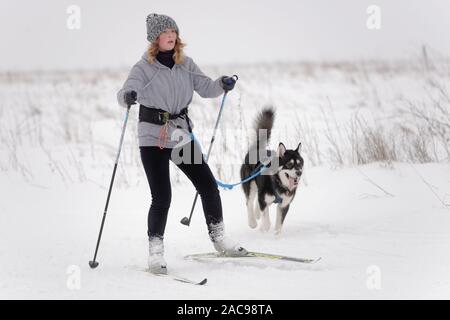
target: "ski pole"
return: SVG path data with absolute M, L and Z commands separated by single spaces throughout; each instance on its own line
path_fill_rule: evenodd
M 207 164 L 210 155 L 218 126 L 222 113 L 224 105 L 225 100 L 228 93 L 228 91 L 225 91 L 222 101 L 218 116 L 216 121 L 213 133 L 208 150 L 205 161 Z M 180 222 L 185 225 L 189 227 L 192 217 L 193 213 L 197 200 L 199 194 L 197 190 L 194 198 L 189 217 L 183 217 Z M 238 75 L 234 75 L 232 77 L 235 83 L 238 79 Z
M 92 261 L 89 261 L 89 265 L 92 269 L 96 268 L 99 264 L 96 260 L 97 255 L 100 242 L 104 225 L 108 207 L 115 175 L 119 159 L 123 141 L 125 131 L 128 119 L 130 109 L 131 105 L 128 105 L 123 126 L 120 140 L 119 147 L 114 167 L 110 184 L 108 193 L 105 207 L 103 216 L 99 233 L 95 251 L 94 257 Z

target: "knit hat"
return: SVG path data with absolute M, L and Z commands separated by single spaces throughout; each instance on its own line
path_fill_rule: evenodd
M 150 43 L 156 40 L 156 39 L 165 29 L 170 28 L 175 29 L 175 30 L 179 36 L 179 31 L 178 27 L 173 19 L 168 16 L 160 14 L 152 13 L 147 16 L 146 22 L 147 30 L 147 39 Z

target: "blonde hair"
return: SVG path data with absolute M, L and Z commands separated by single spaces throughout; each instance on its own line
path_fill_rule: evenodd
M 177 37 L 174 49 L 174 53 L 173 58 L 176 64 L 182 64 L 184 61 L 184 54 L 183 49 L 186 45 L 186 44 L 182 42 L 181 38 L 177 35 Z M 147 53 L 149 63 L 153 63 L 159 51 L 159 45 L 158 47 L 159 37 L 157 37 L 157 39 L 150 44 L 148 48 Z

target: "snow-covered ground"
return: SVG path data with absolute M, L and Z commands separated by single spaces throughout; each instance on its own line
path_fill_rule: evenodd
M 416 121 L 405 111 L 406 101 L 422 103 L 432 117 L 432 102 L 439 101 L 446 111 L 449 107 L 444 95 L 436 95 L 432 89 L 445 92 L 449 76 L 441 70 L 428 74 L 413 65 L 403 68 L 369 68 L 367 64 L 349 66 L 244 66 L 204 69 L 211 77 L 234 70 L 241 76 L 239 86 L 230 96 L 221 126 L 226 135 L 219 135 L 211 159 L 211 166 L 221 179 L 230 182 L 238 181 L 238 166 L 247 145 L 231 134 L 228 129 L 248 130 L 257 111 L 266 103 L 273 103 L 278 109 L 273 146 L 281 139 L 290 149 L 303 140 L 306 164 L 300 188 L 288 214 L 282 234 L 264 233 L 248 228 L 243 194 L 240 188 L 221 191 L 226 227 L 229 234 L 250 250 L 322 259 L 314 265 L 256 259 L 200 262 L 182 259 L 185 254 L 212 251 L 199 201 L 189 229 L 178 222 L 188 214 L 196 191 L 172 165 L 173 197 L 165 237 L 166 257 L 170 271 L 196 279 L 208 278 L 208 285 L 200 287 L 184 284 L 144 273 L 147 256 L 146 221 L 151 199 L 136 145 L 136 109 L 132 114 L 109 208 L 98 258 L 100 266 L 92 271 L 88 265 L 94 251 L 123 118 L 123 110 L 116 107 L 115 92 L 123 82 L 126 71 L 97 74 L 2 74 L 0 90 L 0 298 L 30 298 L 95 299 L 99 298 L 178 299 L 236 299 L 371 298 L 377 299 L 410 298 L 450 298 L 450 168 L 444 140 L 431 134 L 424 145 L 394 145 L 395 156 L 373 163 L 366 149 L 353 147 L 352 133 L 344 130 L 356 111 L 367 116 L 391 138 L 401 124 L 420 133 L 423 123 Z M 206 147 L 221 99 L 205 100 L 196 96 L 191 107 L 197 135 Z
M 378 298 L 450 298 L 450 213 L 422 181 L 419 175 L 424 176 L 440 196 L 449 198 L 450 182 L 448 165 L 429 164 L 412 167 L 407 164 L 397 164 L 392 168 L 383 168 L 376 164 L 335 171 L 324 168 L 306 169 L 307 187 L 303 183 L 287 217 L 285 228 L 280 236 L 251 229 L 247 226 L 243 194 L 240 190 L 221 191 L 227 229 L 230 234 L 249 249 L 303 257 L 323 257 L 315 265 L 305 265 L 288 262 L 256 260 L 196 262 L 182 259 L 185 254 L 212 251 L 199 205 L 195 211 L 192 225 L 188 228 L 178 222 L 188 214 L 195 190 L 189 185 L 175 185 L 173 201 L 166 231 L 166 255 L 170 271 L 196 279 L 209 278 L 207 286 L 196 287 L 149 275 L 138 270 L 145 267 L 147 251 L 146 233 L 146 214 L 150 201 L 147 186 L 114 190 L 99 254 L 100 266 L 94 270 L 89 269 L 88 262 L 92 256 L 107 190 L 91 183 L 76 184 L 49 189 L 2 178 L 1 227 L 1 275 L 0 290 L 2 298 L 59 298 L 226 299 Z M 390 196 L 370 182 L 367 177 L 383 187 Z

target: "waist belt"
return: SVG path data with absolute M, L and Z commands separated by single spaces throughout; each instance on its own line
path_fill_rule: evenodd
M 147 122 L 159 125 L 161 125 L 161 127 L 158 139 L 158 145 L 160 149 L 163 149 L 166 145 L 168 138 L 168 125 L 170 120 L 176 119 L 180 117 L 186 120 L 189 132 L 192 136 L 192 130 L 189 122 L 188 111 L 188 107 L 183 108 L 180 113 L 176 114 L 171 114 L 167 111 L 157 108 L 151 107 L 147 107 L 141 104 L 139 111 L 139 122 Z M 182 127 L 176 126 L 180 129 Z
M 170 119 L 171 120 L 176 119 L 180 117 L 186 120 L 190 134 L 192 131 L 189 121 L 188 112 L 188 107 L 183 108 L 180 113 L 176 114 L 172 114 L 162 109 L 151 107 L 147 107 L 141 104 L 139 111 L 139 122 L 147 122 L 159 125 L 166 125 Z

